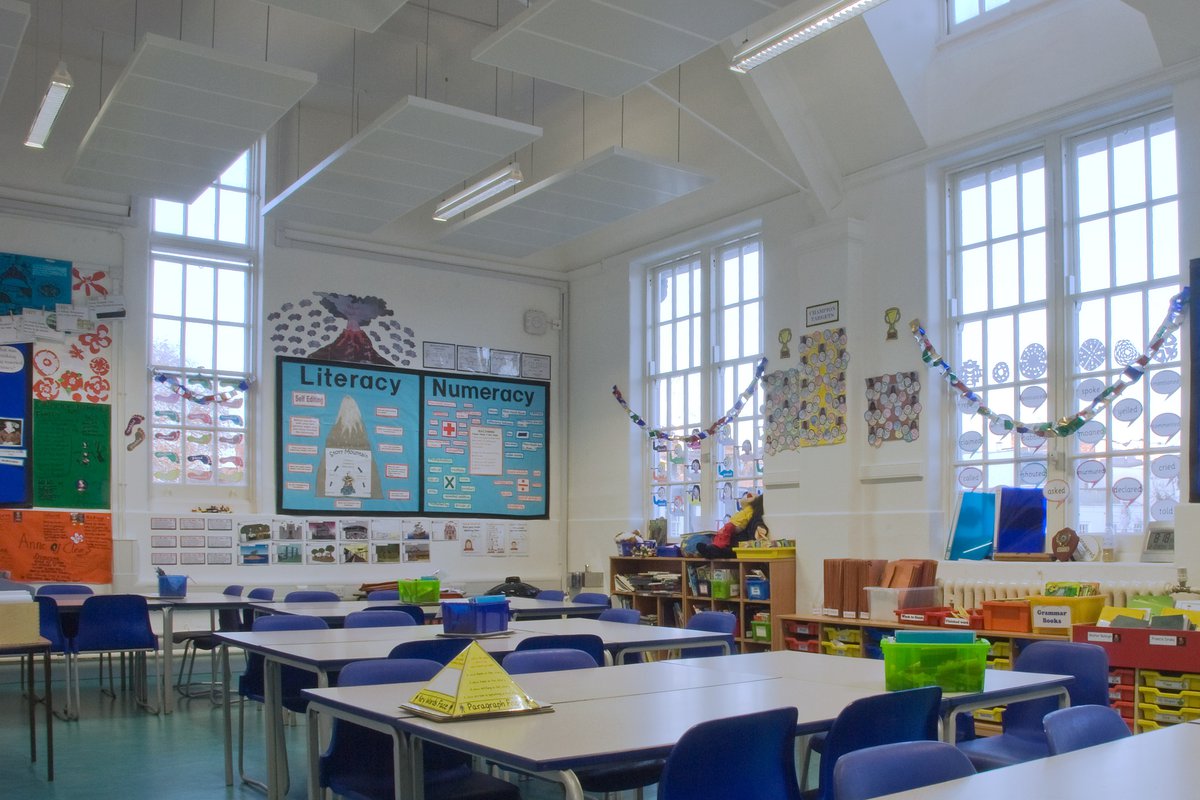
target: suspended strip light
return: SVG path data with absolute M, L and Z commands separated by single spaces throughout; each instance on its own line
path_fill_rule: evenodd
M 863 13 L 874 6 L 881 4 L 885 0 L 839 0 L 793 23 L 740 52 L 731 63 L 730 69 L 736 72 L 744 73 L 797 46 Z
M 73 82 L 64 62 L 60 61 L 53 74 L 48 88 L 24 144 L 30 148 L 43 149 L 68 93 L 73 86 Z
M 504 190 L 521 182 L 523 178 L 519 166 L 514 163 L 499 172 L 484 179 L 443 201 L 437 206 L 433 219 L 437 221 L 447 221 L 452 217 L 467 210 L 492 197 Z
M 1124 392 L 1126 388 L 1138 382 L 1144 374 L 1149 363 L 1156 355 L 1170 336 L 1179 329 L 1187 312 L 1191 287 L 1183 287 L 1180 293 L 1172 297 L 1166 317 L 1151 337 L 1146 352 L 1130 360 L 1117 380 L 1101 391 L 1088 406 L 1071 416 L 1060 418 L 1056 422 L 1026 423 L 998 413 L 983 404 L 981 397 L 961 380 L 949 363 L 938 354 L 919 319 L 910 321 L 910 329 L 921 351 L 921 358 L 927 365 L 940 371 L 947 383 L 981 415 L 1007 432 L 1014 431 L 1019 434 L 1031 434 L 1043 438 L 1065 438 L 1073 435 Z
M 648 438 L 659 441 L 683 442 L 689 444 L 695 444 L 714 435 L 724 426 L 736 418 L 753 394 L 766 369 L 769 360 L 764 356 L 756 366 L 753 379 L 734 404 L 724 415 L 710 425 L 707 429 L 688 435 L 674 435 L 649 427 L 645 419 L 630 408 L 618 386 L 614 385 L 612 389 L 613 396 L 626 412 L 633 423 L 646 431 Z

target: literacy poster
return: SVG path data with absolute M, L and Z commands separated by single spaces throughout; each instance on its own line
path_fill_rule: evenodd
M 278 357 L 277 362 L 277 411 L 278 415 L 277 502 L 279 513 L 380 514 L 416 514 L 420 507 L 420 377 L 417 373 L 388 367 Z
M 32 501 L 32 421 L 31 414 L 32 344 L 0 345 L 0 506 L 28 507 Z
M 112 519 L 109 513 L 0 510 L 0 560 L 12 573 L 12 579 L 18 581 L 112 583 Z
M 99 404 L 33 400 L 34 444 L 34 505 L 40 507 L 106 509 L 110 507 L 111 443 L 111 406 Z
M 423 448 L 424 514 L 481 517 L 547 518 L 549 490 L 548 473 L 548 384 L 536 382 L 426 374 L 424 380 Z

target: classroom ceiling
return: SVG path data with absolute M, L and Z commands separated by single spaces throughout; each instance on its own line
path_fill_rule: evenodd
M 729 71 L 727 62 L 742 44 L 826 4 L 824 0 L 389 0 L 0 0 L 0 197 L 117 209 L 147 195 L 186 196 L 243 144 L 265 134 L 268 219 L 282 236 L 305 237 L 526 271 L 569 272 L 792 194 L 801 195 L 811 224 L 847 213 L 847 187 L 856 175 L 1038 115 L 1200 59 L 1200 19 L 1193 0 L 1016 0 L 1004 24 L 947 39 L 941 32 L 944 0 L 892 0 L 743 76 Z M 436 202 L 510 163 L 519 164 L 525 182 L 446 224 L 431 220 Z M 62 59 L 75 83 L 44 152 L 20 147 L 51 74 Z M 231 70 L 198 70 L 224 58 Z

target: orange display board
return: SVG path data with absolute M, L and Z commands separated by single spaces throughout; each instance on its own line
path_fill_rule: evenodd
M 112 516 L 108 513 L 52 511 L 4 510 L 0 512 L 0 569 L 9 570 L 14 581 L 49 582 L 59 581 L 93 583 L 112 583 Z

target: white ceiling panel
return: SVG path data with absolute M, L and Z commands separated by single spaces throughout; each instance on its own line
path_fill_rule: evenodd
M 417 97 L 407 97 L 265 205 L 264 214 L 274 218 L 370 233 L 452 189 L 541 137 L 541 128 Z
M 565 171 L 537 183 L 453 225 L 438 241 L 442 245 L 479 251 L 512 258 L 521 258 L 582 236 L 616 221 L 650 210 L 697 190 L 712 182 L 713 178 L 695 170 L 618 147 L 613 147 Z
M 31 8 L 27 3 L 10 0 L 0 0 L 0 98 L 2 98 L 13 68 L 19 46 L 31 15 Z
M 337 0 L 333 2 L 329 0 L 259 0 L 269 5 L 292 11 L 368 32 L 374 32 L 403 6 L 407 0 Z
M 767 0 L 543 0 L 517 16 L 473 49 L 473 60 L 603 96 L 616 97 L 695 56 L 774 11 L 780 3 Z
M 68 182 L 100 189 L 191 202 L 243 152 L 251 146 L 316 84 L 316 74 L 239 57 L 148 33 L 105 101 L 77 151 L 75 162 L 67 174 Z

